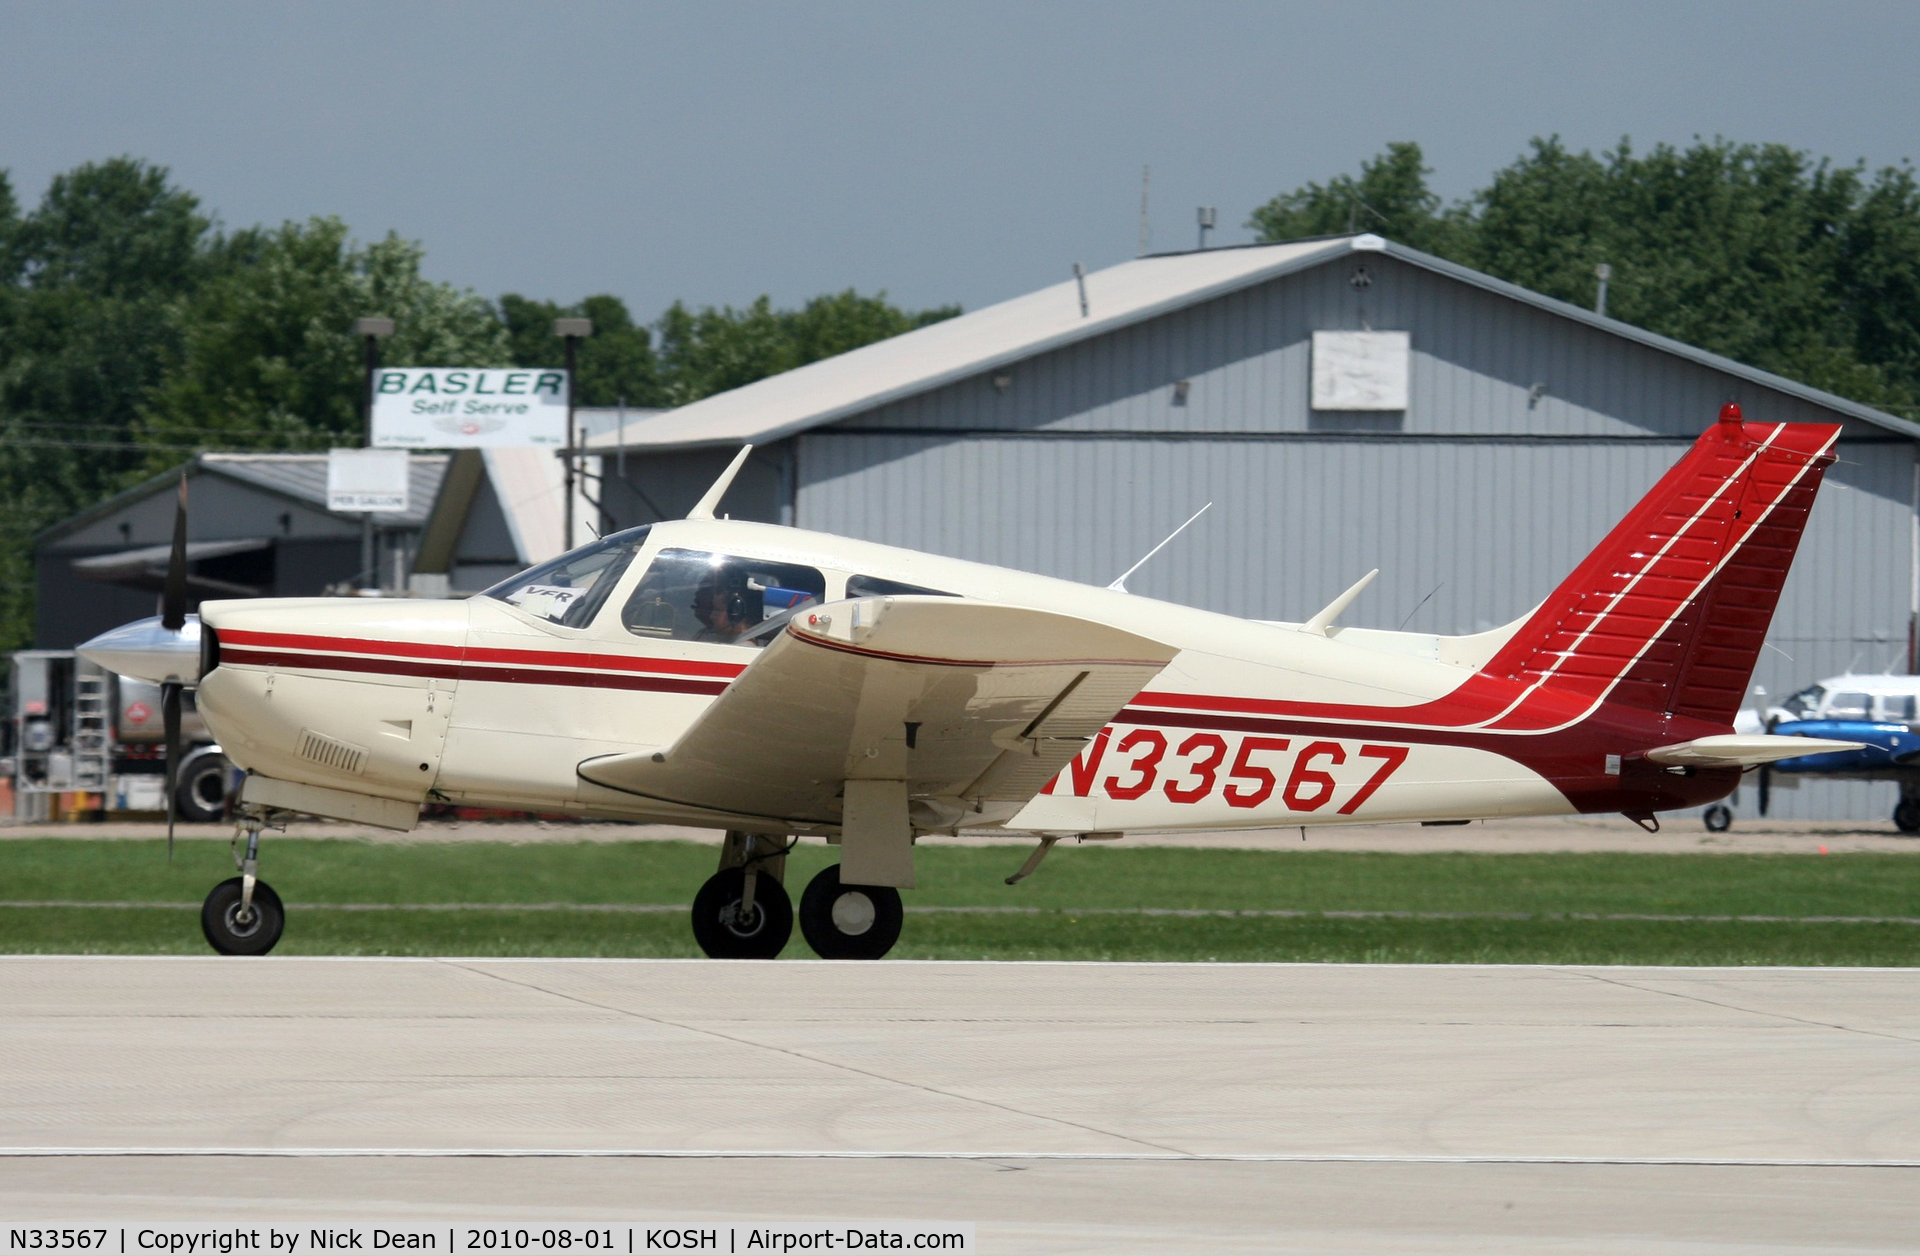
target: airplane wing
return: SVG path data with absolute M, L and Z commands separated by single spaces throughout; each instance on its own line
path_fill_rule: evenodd
M 944 596 L 859 598 L 810 609 L 796 616 L 677 742 L 662 752 L 600 757 L 579 764 L 581 778 L 613 789 L 739 816 L 814 824 L 838 823 L 843 783 L 849 780 L 906 781 L 908 797 L 963 803 L 1028 800 L 1178 653 L 1174 647 L 1088 619 Z
M 1718 767 L 1750 767 L 1802 756 L 1862 749 L 1864 743 L 1797 736 L 1758 734 L 1734 734 L 1705 737 L 1648 751 L 1646 758 L 1662 765 Z

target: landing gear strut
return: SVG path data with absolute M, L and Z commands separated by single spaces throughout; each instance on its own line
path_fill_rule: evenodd
M 729 831 L 722 852 L 720 870 L 703 884 L 692 904 L 692 926 L 696 942 L 708 957 L 730 959 L 771 959 L 777 957 L 791 936 L 793 920 L 792 903 L 781 881 L 787 847 L 770 838 Z
M 228 955 L 265 955 L 276 945 L 283 932 L 285 915 L 282 903 L 271 887 L 257 878 L 259 836 L 266 818 L 258 813 L 243 814 L 235 839 L 235 859 L 241 875 L 218 884 L 210 893 L 202 906 L 202 931 L 215 951 Z M 238 850 L 240 831 L 247 835 L 244 857 Z

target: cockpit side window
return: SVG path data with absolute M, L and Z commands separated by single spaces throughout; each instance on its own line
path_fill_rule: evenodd
M 1826 692 L 1823 685 L 1817 683 L 1807 687 L 1785 699 L 1781 706 L 1794 719 L 1811 719 L 1818 711 L 1822 699 Z
M 942 590 L 933 589 L 877 577 L 856 574 L 848 577 L 845 596 L 849 598 L 901 595 L 958 596 Z
M 547 622 L 575 628 L 587 627 L 646 541 L 650 528 L 643 526 L 614 534 L 517 575 L 484 591 L 483 596 L 495 598 Z
M 824 599 L 825 579 L 815 567 L 685 549 L 664 549 L 656 556 L 621 612 L 621 623 L 635 636 L 719 644 L 764 645 L 778 625 L 800 608 Z

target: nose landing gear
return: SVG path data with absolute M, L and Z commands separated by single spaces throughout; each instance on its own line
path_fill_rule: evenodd
M 241 874 L 216 885 L 203 904 L 201 921 L 204 935 L 215 951 L 227 955 L 265 955 L 276 945 L 284 930 L 285 908 L 271 887 L 257 878 L 259 834 L 267 824 L 264 814 L 242 813 L 234 840 L 234 858 Z M 237 848 L 242 831 L 247 836 L 244 856 Z

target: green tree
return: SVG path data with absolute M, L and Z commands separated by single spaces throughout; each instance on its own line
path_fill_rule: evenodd
M 957 315 L 957 305 L 909 312 L 887 303 L 884 293 L 865 298 L 850 290 L 814 298 L 799 310 L 775 310 L 765 295 L 744 309 L 706 307 L 696 312 L 676 301 L 657 323 L 663 403 L 678 406 Z
M 1359 178 L 1339 174 L 1324 184 L 1309 183 L 1291 193 L 1283 193 L 1254 210 L 1248 224 L 1262 241 L 1279 241 L 1370 231 L 1426 251 L 1442 252 L 1452 247 L 1460 225 L 1456 214 L 1442 213 L 1441 198 L 1430 190 L 1426 180 L 1431 171 L 1417 142 L 1393 142 L 1382 154 L 1361 164 Z
M 485 300 L 421 276 L 422 247 L 393 235 L 369 244 L 355 244 L 341 220 L 329 217 L 237 232 L 212 248 L 215 272 L 182 306 L 184 350 L 180 361 L 152 391 L 146 410 L 145 435 L 164 445 L 216 444 L 224 447 L 309 448 L 359 440 L 363 361 L 361 344 L 351 331 L 354 318 L 375 313 L 395 319 L 395 334 L 382 343 L 382 361 L 391 364 L 482 366 L 503 364 L 508 354 L 506 333 Z
M 506 330 L 512 365 L 551 368 L 564 365 L 564 343 L 552 334 L 552 321 L 559 317 L 586 317 L 593 321 L 594 334 L 578 348 L 576 391 L 580 405 L 613 406 L 622 402 L 635 408 L 661 405 L 658 369 L 648 328 L 635 324 L 624 302 L 612 295 L 593 295 L 569 307 L 508 293 L 500 298 L 500 314 Z
M 0 645 L 17 646 L 30 638 L 32 609 L 31 536 L 41 528 L 123 487 L 145 462 L 131 438 L 142 398 L 181 357 L 176 307 L 182 294 L 204 278 L 210 225 L 192 195 L 169 184 L 166 169 L 118 157 L 56 176 L 35 211 L 20 217 L 10 186 L 0 198 L 0 448 Z
M 1785 146 L 1699 141 L 1683 150 L 1662 144 L 1638 156 L 1627 141 L 1599 157 L 1570 154 L 1551 138 L 1503 170 L 1473 199 L 1472 229 L 1460 260 L 1543 293 L 1586 306 L 1594 300 L 1598 262 L 1612 266 L 1608 314 L 1669 336 L 1870 404 L 1907 404 L 1913 375 L 1900 380 L 1900 329 L 1919 311 L 1910 281 L 1920 257 L 1920 213 L 1916 213 L 1911 179 L 1888 171 L 1869 188 L 1862 167 L 1833 167 Z M 1910 260 L 1903 273 L 1897 256 L 1904 247 Z M 1872 290 L 1884 275 L 1886 291 Z
M 1908 166 L 1883 170 L 1870 179 L 1862 165 L 1838 167 L 1784 146 L 1697 140 L 1685 150 L 1664 144 L 1638 155 L 1627 141 L 1600 155 L 1570 152 L 1557 137 L 1543 138 L 1468 199 L 1445 209 L 1427 189 L 1418 146 L 1397 143 L 1363 166 L 1360 179 L 1337 178 L 1277 196 L 1253 214 L 1263 240 L 1346 231 L 1348 222 L 1583 307 L 1595 302 L 1598 263 L 1611 266 L 1610 316 L 1864 402 L 1909 411 L 1920 396 L 1920 191 Z

